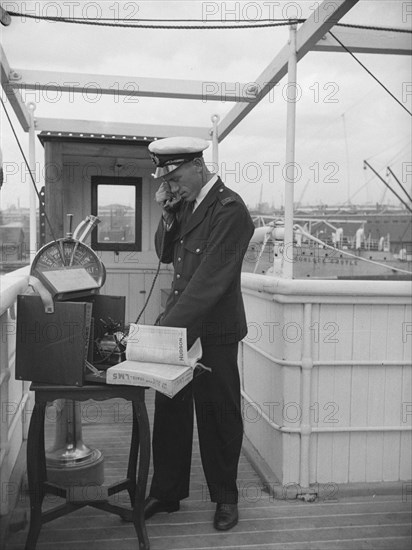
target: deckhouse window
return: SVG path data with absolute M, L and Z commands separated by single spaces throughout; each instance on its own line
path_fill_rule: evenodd
M 102 220 L 92 234 L 92 248 L 96 250 L 108 251 L 141 251 L 141 225 L 142 203 L 142 178 L 99 176 L 92 176 L 91 180 L 92 194 L 92 213 Z

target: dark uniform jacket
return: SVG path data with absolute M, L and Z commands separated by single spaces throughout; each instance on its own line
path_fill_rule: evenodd
M 174 263 L 174 275 L 172 289 L 160 324 L 165 326 L 184 327 L 188 330 L 188 345 L 200 336 L 203 344 L 227 344 L 240 341 L 247 334 L 247 328 L 244 307 L 241 292 L 241 270 L 243 258 L 254 231 L 254 226 L 246 206 L 240 196 L 228 188 L 219 179 L 193 213 L 191 203 L 183 202 L 170 229 L 166 231 L 164 221 L 160 220 L 155 239 L 156 250 L 163 263 Z

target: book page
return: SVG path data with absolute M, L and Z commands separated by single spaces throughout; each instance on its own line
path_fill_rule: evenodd
M 186 328 L 181 328 L 131 324 L 127 340 L 126 351 L 126 359 L 134 361 L 163 363 L 189 366 L 187 350 Z
M 200 338 L 197 338 L 192 347 L 188 350 L 187 355 L 188 365 L 189 365 L 193 368 L 196 366 L 197 362 L 201 359 L 202 355 L 202 348 Z

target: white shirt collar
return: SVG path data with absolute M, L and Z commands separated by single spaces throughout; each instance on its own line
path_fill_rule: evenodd
M 196 209 L 204 199 L 208 193 L 217 181 L 218 180 L 218 176 L 216 173 L 201 189 L 199 193 L 194 202 L 194 204 L 193 211 L 197 210 Z

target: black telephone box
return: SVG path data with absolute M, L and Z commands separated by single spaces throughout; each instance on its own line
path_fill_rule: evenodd
M 125 296 L 107 296 L 98 294 L 83 298 L 79 301 L 54 301 L 54 313 L 46 313 L 42 299 L 36 295 L 19 295 L 17 301 L 16 356 L 16 379 L 42 383 L 81 386 L 85 383 L 85 372 L 86 360 L 93 364 L 95 357 L 94 340 L 104 335 L 104 320 L 111 318 L 124 325 L 125 313 Z

